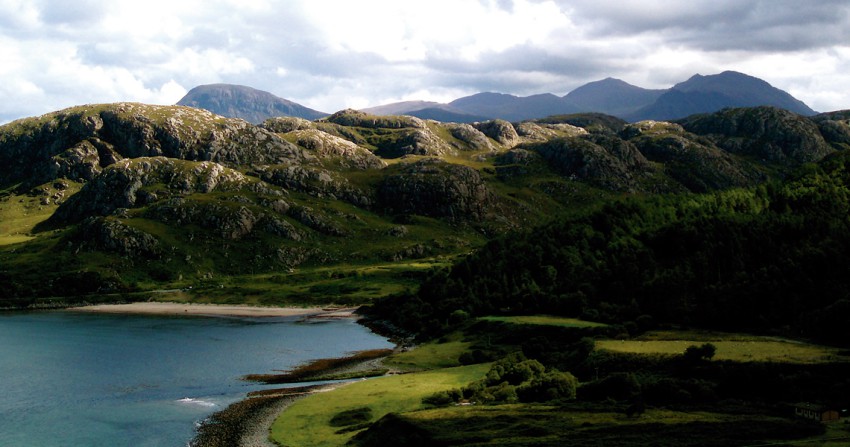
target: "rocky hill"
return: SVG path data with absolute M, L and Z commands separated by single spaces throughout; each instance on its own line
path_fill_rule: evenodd
M 313 119 L 320 118 L 329 114 L 311 109 L 291 101 L 276 96 L 270 93 L 245 86 L 226 84 L 210 84 L 196 87 L 189 91 L 177 104 L 192 107 L 204 109 L 226 117 L 243 119 L 254 124 L 258 124 L 269 118 L 285 116 Z
M 541 120 L 446 123 L 409 116 L 379 116 L 347 109 L 318 120 L 279 116 L 256 125 L 190 107 L 121 103 L 76 107 L 0 126 L 0 281 L 7 305 L 27 305 L 38 299 L 112 294 L 112 299 L 156 289 L 190 288 L 196 299 L 249 301 L 260 304 L 304 303 L 361 303 L 415 286 L 422 273 L 475 249 L 491 237 L 542 224 L 554 216 L 581 213 L 605 199 L 624 194 L 698 193 L 757 185 L 848 146 L 847 114 L 839 112 L 808 118 L 770 107 L 733 109 L 671 123 L 646 121 L 633 124 L 601 114 L 560 115 Z

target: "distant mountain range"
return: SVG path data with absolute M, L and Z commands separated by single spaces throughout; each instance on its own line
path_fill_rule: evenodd
M 189 91 L 176 105 L 180 105 L 204 109 L 229 118 L 239 118 L 254 124 L 259 124 L 271 117 L 290 116 L 313 120 L 329 115 L 276 96 L 270 93 L 245 86 L 228 84 L 211 84 L 196 87 Z
M 564 96 L 541 94 L 524 97 L 501 93 L 485 92 L 457 99 L 446 104 L 428 101 L 406 101 L 367 108 L 362 111 L 375 115 L 406 115 L 446 122 L 470 123 L 492 119 L 502 119 L 514 122 L 556 115 L 592 112 L 608 114 L 632 122 L 644 120 L 675 120 L 699 113 L 710 113 L 729 107 L 774 106 L 802 115 L 809 116 L 817 113 L 801 101 L 761 79 L 733 71 L 726 71 L 719 74 L 704 76 L 698 74 L 668 89 L 645 89 L 614 78 L 608 78 L 583 85 Z M 293 116 L 313 120 L 327 115 L 265 92 L 242 86 L 216 84 L 197 87 L 188 93 L 178 104 L 202 108 L 227 117 L 241 118 L 253 123 L 258 123 L 275 116 Z

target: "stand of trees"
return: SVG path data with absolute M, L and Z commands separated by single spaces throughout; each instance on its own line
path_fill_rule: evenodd
M 839 345 L 850 340 L 850 236 L 850 154 L 837 153 L 816 165 L 805 165 L 798 174 L 782 182 L 703 195 L 631 197 L 607 205 L 589 215 L 559 219 L 543 227 L 497 239 L 449 269 L 437 271 L 412 295 L 392 297 L 374 307 L 373 314 L 420 334 L 435 334 L 449 326 L 449 315 L 459 310 L 471 315 L 547 313 L 574 316 L 637 327 L 650 322 L 678 323 L 719 329 L 793 333 Z

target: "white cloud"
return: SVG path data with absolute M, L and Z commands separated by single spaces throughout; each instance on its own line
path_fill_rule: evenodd
M 696 73 L 707 74 L 733 69 L 759 77 L 795 95 L 819 111 L 850 108 L 847 90 L 850 31 L 850 5 L 838 0 L 825 0 L 802 7 L 794 0 L 607 1 L 603 0 L 361 0 L 179 0 L 78 0 L 70 3 L 45 0 L 0 0 L 0 122 L 82 103 L 119 101 L 176 102 L 183 91 L 201 84 L 224 82 L 249 85 L 324 111 L 381 104 L 390 100 L 447 100 L 487 90 L 523 95 L 548 92 L 561 95 L 585 83 L 610 76 L 649 88 L 665 88 Z

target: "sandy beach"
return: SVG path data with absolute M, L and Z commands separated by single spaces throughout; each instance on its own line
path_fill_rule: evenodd
M 354 316 L 355 308 L 299 308 L 244 306 L 205 304 L 153 302 L 138 302 L 140 303 L 117 304 L 107 304 L 86 306 L 69 309 L 78 312 L 105 313 L 145 314 L 156 315 L 186 315 L 209 316 L 262 317 L 291 317 L 295 316 L 325 318 L 349 318 Z

